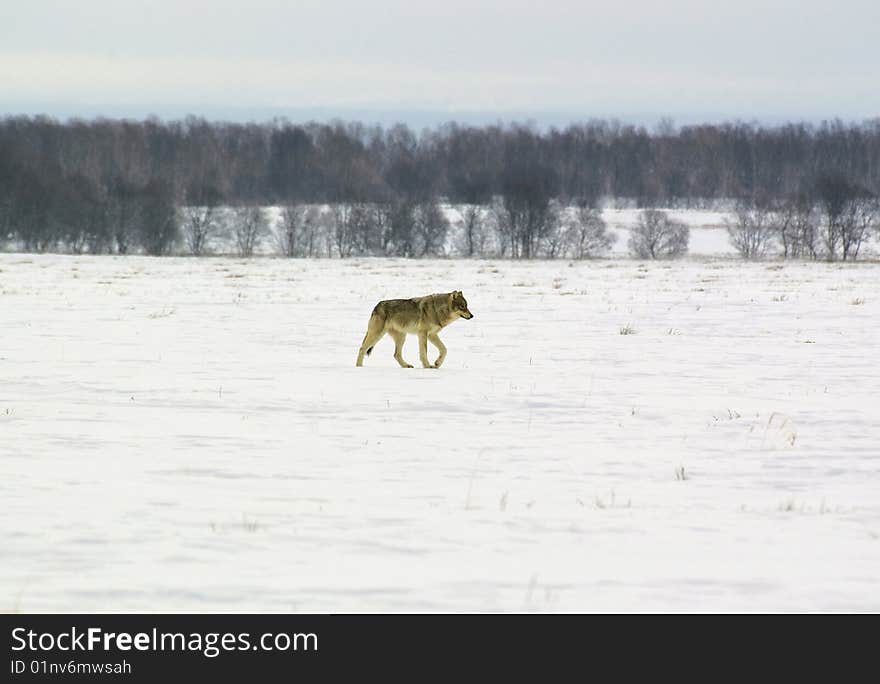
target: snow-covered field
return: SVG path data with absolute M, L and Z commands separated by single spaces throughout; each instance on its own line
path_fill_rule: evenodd
M 325 261 L 1 255 L 0 268 L 0 611 L 309 611 L 880 610 L 880 264 L 756 263 L 701 259 L 673 262 Z M 371 308 L 378 299 L 463 289 L 476 318 L 455 323 L 442 334 L 450 353 L 441 370 L 399 369 L 386 337 L 361 369 L 353 365 Z M 417 364 L 417 341 L 410 337 L 404 355 Z

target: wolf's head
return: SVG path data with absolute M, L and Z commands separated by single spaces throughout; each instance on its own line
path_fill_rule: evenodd
M 456 291 L 449 294 L 452 311 L 459 316 L 466 319 L 471 319 L 475 316 L 469 311 L 467 303 L 461 291 Z

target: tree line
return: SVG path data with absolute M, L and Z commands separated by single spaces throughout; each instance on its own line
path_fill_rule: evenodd
M 78 120 L 59 121 L 44 117 L 0 118 L 0 241 L 14 241 L 27 251 L 68 250 L 73 252 L 166 254 L 183 246 L 192 254 L 204 254 L 219 233 L 232 235 L 239 253 L 247 255 L 271 235 L 278 252 L 290 256 L 350 256 L 368 254 L 413 257 L 447 254 L 451 230 L 443 203 L 462 206 L 451 249 L 463 256 L 497 255 L 515 258 L 595 256 L 607 250 L 612 240 L 597 210 L 601 197 L 624 197 L 649 210 L 659 206 L 698 207 L 717 199 L 734 199 L 740 208 L 730 229 L 732 241 L 745 256 L 759 256 L 777 237 L 786 257 L 856 258 L 867 234 L 876 226 L 876 201 L 880 187 L 880 121 L 765 126 L 745 123 L 675 127 L 667 122 L 651 130 L 614 121 L 595 120 L 543 131 L 524 124 L 467 126 L 451 123 L 417 133 L 403 124 L 385 128 L 354 123 L 218 123 L 192 117 L 182 121 Z M 638 230 L 647 235 L 660 234 L 669 253 L 682 253 L 682 231 L 668 226 L 658 213 L 644 212 Z M 283 207 L 270 232 L 265 205 Z M 630 244 L 632 252 L 651 255 L 651 244 Z

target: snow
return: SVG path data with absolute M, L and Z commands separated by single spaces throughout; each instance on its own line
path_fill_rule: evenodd
M 0 263 L 0 610 L 41 611 L 878 611 L 880 606 L 880 369 L 876 359 L 880 312 L 880 264 L 756 263 L 695 258 L 660 264 L 615 259 L 587 262 L 331 260 L 37 256 L 2 254 Z M 450 352 L 442 370 L 399 369 L 386 337 L 361 369 L 353 363 L 376 300 L 462 289 L 476 318 L 455 323 L 441 334 Z M 410 337 L 403 355 L 418 366 L 417 340 Z

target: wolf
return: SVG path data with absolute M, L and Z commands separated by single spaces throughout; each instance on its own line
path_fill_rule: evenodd
M 364 354 L 369 355 L 377 342 L 387 333 L 391 336 L 395 343 L 394 359 L 404 368 L 413 368 L 402 358 L 402 349 L 407 333 L 419 335 L 420 360 L 424 368 L 439 368 L 446 358 L 447 349 L 438 336 L 440 330 L 460 318 L 469 320 L 474 318 L 461 291 L 455 291 L 450 293 L 434 294 L 421 297 L 380 301 L 373 309 L 365 336 L 359 350 L 356 366 L 363 367 Z M 429 339 L 439 351 L 439 356 L 433 364 L 429 363 L 427 353 L 427 343 Z

